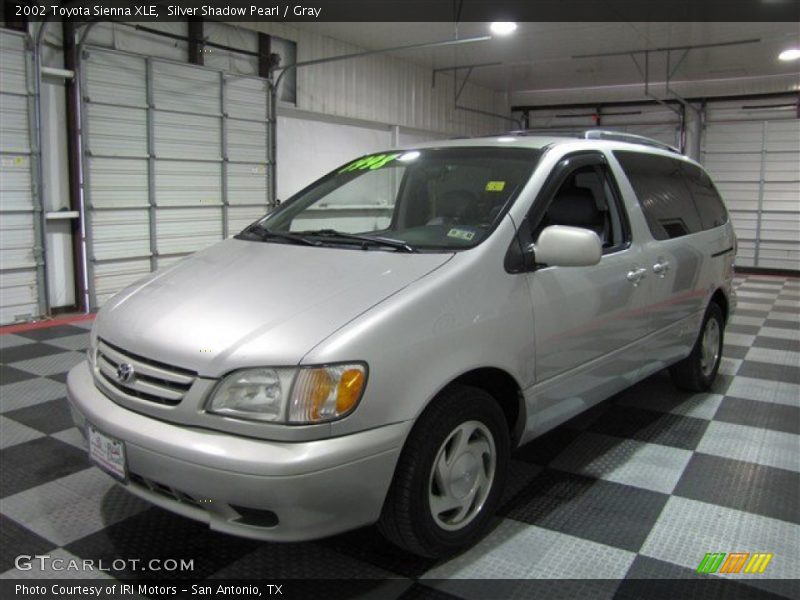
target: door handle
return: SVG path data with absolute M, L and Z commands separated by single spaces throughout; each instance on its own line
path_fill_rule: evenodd
M 652 269 L 654 273 L 663 278 L 670 267 L 669 261 L 660 261 L 653 265 Z
M 640 268 L 628 272 L 626 278 L 630 282 L 635 286 L 637 286 L 641 280 L 646 276 L 647 272 L 646 268 Z

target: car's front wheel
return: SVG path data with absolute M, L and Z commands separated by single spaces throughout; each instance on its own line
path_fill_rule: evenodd
M 400 458 L 379 522 L 380 531 L 393 543 L 416 554 L 431 557 L 441 557 L 471 545 L 485 534 L 499 502 L 505 481 L 510 445 L 508 426 L 503 413 L 495 400 L 483 390 L 468 386 L 454 385 L 445 390 L 421 415 L 410 434 Z

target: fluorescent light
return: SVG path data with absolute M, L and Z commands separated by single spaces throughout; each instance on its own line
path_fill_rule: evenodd
M 784 61 L 792 61 L 800 59 L 800 48 L 790 48 L 783 51 L 779 54 L 779 60 Z
M 500 35 L 508 35 L 514 32 L 517 28 L 517 24 L 514 22 L 493 22 L 490 26 L 490 31 L 495 34 Z
M 509 136 L 503 136 L 497 138 L 497 142 L 510 143 L 517 141 L 517 138 Z
M 412 152 L 407 152 L 397 159 L 404 162 L 407 162 L 412 161 L 416 159 L 420 156 L 420 152 L 416 151 L 410 151 Z

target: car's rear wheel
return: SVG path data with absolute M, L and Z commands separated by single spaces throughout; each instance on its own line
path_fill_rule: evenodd
M 710 389 L 716 377 L 721 361 L 724 337 L 724 320 L 722 311 L 717 303 L 711 302 L 705 314 L 700 334 L 690 355 L 685 359 L 670 367 L 670 373 L 674 383 L 680 388 L 691 391 L 702 392 Z
M 454 385 L 444 391 L 418 419 L 404 447 L 379 522 L 380 531 L 393 543 L 418 555 L 430 557 L 441 557 L 471 545 L 485 534 L 499 502 L 505 481 L 510 445 L 508 426 L 502 411 L 494 399 L 484 391 L 473 387 Z

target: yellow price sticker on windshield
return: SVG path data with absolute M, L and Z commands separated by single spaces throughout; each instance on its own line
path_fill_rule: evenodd
M 486 183 L 485 191 L 496 192 L 503 192 L 505 185 L 506 181 L 490 181 Z

